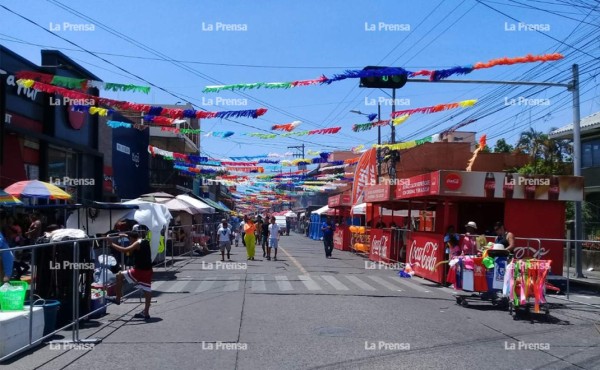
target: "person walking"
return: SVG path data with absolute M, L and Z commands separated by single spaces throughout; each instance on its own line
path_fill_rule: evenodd
M 267 215 L 265 219 L 264 223 L 261 224 L 261 244 L 263 252 L 263 258 L 267 257 L 268 253 L 269 243 L 269 230 L 270 226 L 269 221 L 269 215 Z M 272 218 L 275 219 L 274 215 Z
M 269 242 L 267 254 L 267 260 L 271 260 L 271 249 L 274 249 L 274 256 L 273 260 L 276 261 L 277 259 L 278 242 L 280 237 L 280 230 L 279 225 L 276 224 L 276 217 L 271 217 L 271 223 L 268 227 L 268 234 Z
M 244 239 L 247 252 L 248 260 L 254 260 L 255 248 L 256 239 L 255 235 L 256 229 L 256 225 L 250 217 L 246 216 L 244 218 L 244 233 L 245 231 Z
M 246 246 L 245 241 L 245 218 L 243 218 L 240 224 L 240 233 L 242 245 L 245 247 Z
M 324 246 L 325 250 L 326 258 L 332 258 L 333 242 L 333 234 L 335 228 L 332 221 L 330 217 L 327 217 L 326 221 L 324 221 L 322 225 L 323 237 Z
M 228 225 L 226 219 L 222 219 L 221 224 L 218 230 L 219 248 L 221 252 L 221 257 L 222 257 L 221 261 L 225 261 L 225 250 L 227 250 L 227 259 L 230 260 L 231 243 L 232 237 L 232 232 Z

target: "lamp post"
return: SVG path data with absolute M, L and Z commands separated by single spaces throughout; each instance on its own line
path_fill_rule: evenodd
M 377 128 L 378 133 L 378 137 L 377 141 L 378 145 L 377 150 L 377 176 L 376 183 L 379 184 L 379 179 L 381 175 L 381 157 L 380 159 L 381 151 L 379 145 L 381 145 L 381 127 L 379 124 Z M 349 112 L 361 115 L 367 116 L 369 115 L 361 112 L 362 111 L 356 110 L 352 110 Z M 380 121 L 381 119 L 381 113 L 380 104 L 378 101 L 378 111 L 377 120 Z

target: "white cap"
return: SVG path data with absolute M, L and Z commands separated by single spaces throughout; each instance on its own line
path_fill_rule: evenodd
M 505 246 L 502 244 L 494 244 L 492 248 L 492 250 L 505 250 Z
M 470 221 L 464 226 L 467 227 L 471 227 L 475 229 L 477 229 L 477 226 L 475 222 L 471 221 Z

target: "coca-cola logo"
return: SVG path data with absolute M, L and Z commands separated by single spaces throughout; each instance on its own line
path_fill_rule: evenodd
M 374 255 L 387 256 L 388 242 L 389 238 L 385 235 L 381 235 L 383 236 L 379 239 L 373 236 L 372 245 L 372 250 Z
M 445 187 L 449 190 L 459 190 L 462 185 L 462 180 L 459 174 L 453 173 L 451 173 L 446 175 L 444 181 Z
M 340 230 L 336 230 L 335 234 L 334 232 L 333 240 L 334 244 L 338 245 L 342 245 L 343 243 L 343 232 Z
M 424 246 L 418 246 L 416 240 L 414 240 L 411 245 L 408 263 L 414 266 L 418 266 L 422 269 L 427 270 L 432 272 L 435 271 L 435 267 L 437 262 L 437 255 L 438 243 L 431 241 L 426 242 Z
M 525 257 L 528 257 L 528 254 L 532 254 L 532 258 L 539 259 L 543 256 L 549 253 L 549 251 L 544 248 L 540 247 L 539 249 L 534 248 L 534 247 L 527 246 L 525 247 L 515 247 L 514 250 L 514 255 L 515 259 L 521 259 Z

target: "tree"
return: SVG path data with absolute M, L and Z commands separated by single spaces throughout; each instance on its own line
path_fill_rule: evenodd
M 571 148 L 568 140 L 559 140 L 551 138 L 546 134 L 531 128 L 527 131 L 522 132 L 516 146 L 517 151 L 528 154 L 531 159 L 529 164 L 520 168 L 518 172 L 524 174 L 542 174 L 546 175 L 557 174 L 564 174 L 569 167 L 569 163 L 571 160 Z
M 502 138 L 497 141 L 494 147 L 494 153 L 509 153 L 513 151 L 514 150 L 513 146 L 507 143 L 505 139 Z

